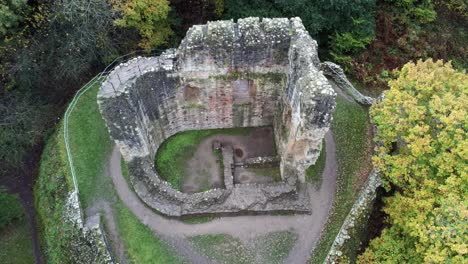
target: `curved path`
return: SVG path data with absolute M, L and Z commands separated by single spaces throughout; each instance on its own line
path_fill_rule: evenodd
M 296 233 L 298 238 L 284 263 L 306 263 L 310 256 L 311 251 L 317 242 L 328 217 L 334 197 L 337 172 L 335 144 L 332 134 L 328 132 L 325 137 L 326 155 L 326 161 L 320 186 L 314 186 L 307 184 L 312 206 L 312 215 L 283 215 L 233 216 L 221 217 L 206 223 L 198 224 L 187 224 L 175 219 L 170 219 L 156 214 L 141 201 L 128 185 L 122 174 L 121 167 L 121 158 L 119 149 L 115 146 L 110 160 L 108 170 L 118 195 L 123 202 L 136 216 L 140 221 L 151 229 L 155 234 L 172 242 L 182 254 L 189 258 L 194 263 L 210 263 L 207 259 L 194 251 L 186 238 L 192 236 L 210 234 L 227 234 L 246 242 L 258 236 L 277 231 L 288 231 Z

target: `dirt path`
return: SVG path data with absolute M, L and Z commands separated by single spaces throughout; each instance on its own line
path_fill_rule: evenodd
M 326 163 L 320 187 L 309 186 L 313 214 L 309 215 L 282 215 L 278 216 L 272 215 L 244 216 L 221 217 L 206 223 L 198 224 L 187 224 L 175 219 L 169 219 L 155 213 L 144 205 L 134 192 L 130 189 L 122 175 L 120 163 L 121 159 L 119 149 L 114 147 L 109 166 L 109 171 L 119 197 L 130 210 L 136 215 L 138 219 L 152 230 L 159 236 L 170 239 L 183 255 L 188 256 L 193 263 L 209 263 L 207 259 L 195 252 L 188 243 L 185 237 L 208 234 L 227 234 L 247 242 L 257 236 L 277 231 L 289 231 L 298 234 L 298 240 L 284 263 L 304 263 L 309 259 L 311 251 L 318 240 L 321 232 L 326 222 L 332 203 L 335 191 L 336 174 L 336 164 L 335 145 L 332 134 L 328 132 L 325 137 L 326 145 Z

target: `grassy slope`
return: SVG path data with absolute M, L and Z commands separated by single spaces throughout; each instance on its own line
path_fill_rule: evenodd
M 117 220 L 117 224 L 127 252 L 128 260 L 132 263 L 162 263 L 167 264 L 184 262 L 173 248 L 153 235 L 152 231 L 138 220 L 135 215 L 130 212 L 128 208 L 126 208 L 122 201 L 119 198 L 115 205 Z M 122 172 L 124 177 L 129 181 L 128 169 L 124 161 L 122 161 Z
M 368 130 L 368 122 L 367 109 L 353 102 L 349 102 L 339 96 L 337 99 L 337 107 L 334 113 L 332 127 L 337 148 L 338 169 L 337 190 L 331 214 L 321 239 L 314 252 L 310 261 L 312 263 L 322 263 L 342 224 L 353 204 L 358 193 L 358 190 L 363 181 L 363 177 L 369 170 L 369 156 L 368 152 L 369 148 L 367 132 Z
M 29 264 L 34 262 L 31 237 L 29 226 L 25 218 L 20 220 L 17 220 L 5 227 L 0 230 L 0 258 L 2 263 L 7 264 Z
M 67 234 L 77 231 L 63 221 L 63 214 L 67 197 L 71 184 L 71 179 L 67 180 L 66 175 L 68 168 L 65 161 L 62 129 L 60 124 L 60 127 L 48 140 L 41 157 L 39 174 L 34 187 L 35 206 L 38 217 L 38 226 L 39 231 L 42 235 L 42 246 L 49 263 L 57 263 L 69 261 L 70 254 L 67 252 L 68 248 Z
M 179 133 L 167 139 L 159 148 L 155 158 L 155 166 L 160 175 L 176 189 L 181 190 L 184 175 L 186 174 L 184 169 L 188 160 L 193 156 L 199 143 L 204 139 L 210 136 L 217 134 L 242 135 L 248 134 L 251 130 L 250 128 L 234 128 L 232 129 L 217 129 L 193 131 L 187 131 Z
M 154 263 L 178 263 L 177 254 L 165 243 L 159 239 L 130 212 L 117 198 L 109 177 L 101 177 L 105 163 L 112 145 L 97 106 L 96 97 L 99 85 L 97 84 L 81 97 L 69 119 L 69 132 L 70 144 L 74 161 L 80 193 L 80 198 L 83 208 L 90 205 L 96 199 L 108 199 L 113 201 L 120 231 L 121 238 L 125 243 L 128 258 L 135 263 L 148 263 L 149 258 Z M 70 237 L 67 233 L 76 231 L 62 221 L 62 217 L 67 194 L 72 185 L 63 139 L 62 123 L 54 135 L 47 142 L 41 161 L 39 178 L 35 187 L 36 205 L 41 223 L 49 262 L 54 263 L 59 263 L 67 259 L 67 247 Z
M 109 194 L 111 192 L 103 192 L 101 188 L 110 184 L 109 177 L 96 177 L 103 173 L 103 166 L 111 151 L 112 144 L 106 128 L 99 111 L 97 103 L 97 92 L 100 85 L 98 82 L 89 91 L 82 95 L 75 107 L 69 118 L 69 141 L 78 182 L 80 197 L 80 201 L 83 208 L 85 208 L 91 204 L 93 200 Z

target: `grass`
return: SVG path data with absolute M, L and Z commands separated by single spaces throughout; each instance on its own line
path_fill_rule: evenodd
M 120 200 L 115 206 L 118 227 L 124 246 L 129 263 L 162 263 L 166 264 L 177 263 L 183 263 L 184 261 L 178 254 L 176 250 L 163 241 L 156 237 L 150 229 L 139 221 L 134 214 L 128 210 Z
M 34 263 L 31 233 L 30 227 L 25 216 L 23 207 L 18 196 L 8 193 L 4 188 L 0 187 L 0 256 L 1 262 L 6 264 L 13 263 Z
M 180 218 L 181 221 L 188 224 L 196 224 L 208 222 L 216 218 L 215 216 L 211 215 L 207 215 L 203 216 L 185 216 Z M 122 174 L 130 188 L 134 189 L 133 188 L 133 184 L 132 186 L 130 179 L 127 165 L 124 160 L 125 159 L 121 159 L 121 164 Z M 149 208 L 155 213 L 161 215 L 161 213 L 153 208 Z
M 65 149 L 63 141 L 63 131 L 60 123 L 58 130 L 48 139 L 41 157 L 39 172 L 34 188 L 35 206 L 38 218 L 38 228 L 42 239 L 41 243 L 48 263 L 61 263 L 71 262 L 70 242 L 68 241 L 70 233 L 75 233 L 80 232 L 71 226 L 63 220 L 66 202 L 68 197 L 68 193 L 71 188 L 71 178 L 66 178 L 68 171 L 68 167 L 66 162 Z
M 112 144 L 97 106 L 96 95 L 100 84 L 96 84 L 79 99 L 74 110 L 69 119 L 69 137 L 80 193 L 80 200 L 83 210 L 95 200 L 104 199 L 110 201 L 114 208 L 115 216 L 118 223 L 119 234 L 125 246 L 127 259 L 134 263 L 178 263 L 182 262 L 175 251 L 163 241 L 157 237 L 130 212 L 117 197 L 111 179 L 103 174 L 103 170 L 111 150 Z M 79 236 L 80 231 L 63 221 L 63 216 L 68 193 L 73 187 L 63 139 L 63 126 L 61 122 L 56 132 L 47 141 L 41 160 L 39 175 L 35 188 L 35 201 L 44 240 L 43 244 L 49 263 L 73 263 L 73 249 L 71 241 L 72 237 Z M 127 166 L 123 166 L 124 176 L 128 178 L 128 173 L 124 173 Z
M 193 157 L 198 145 L 206 138 L 217 134 L 238 135 L 247 135 L 251 132 L 252 128 L 233 128 L 231 129 L 213 129 L 207 130 L 187 131 L 176 134 L 166 140 L 159 148 L 155 158 L 155 163 L 156 169 L 161 177 L 172 185 L 172 187 L 180 191 L 182 186 L 183 180 L 186 174 L 185 168 L 188 160 Z
M 348 102 L 339 95 L 337 98 L 337 107 L 333 116 L 332 129 L 337 147 L 338 173 L 336 194 L 331 213 L 322 236 L 310 259 L 310 263 L 322 263 L 353 204 L 358 193 L 359 188 L 365 180 L 363 176 L 368 174 L 370 170 L 370 159 L 368 137 L 368 114 L 367 109 L 353 102 Z
M 79 189 L 81 205 L 85 208 L 95 200 L 106 196 L 110 192 L 103 192 L 103 186 L 108 186 L 110 181 L 108 177 L 97 177 L 103 173 L 103 166 L 111 151 L 112 145 L 108 132 L 98 108 L 97 101 L 97 93 L 101 83 L 97 82 L 91 89 L 81 96 L 69 118 L 69 141 L 73 158 L 74 165 L 76 172 Z
M 326 150 L 325 141 L 323 141 L 322 149 L 318 158 L 317 159 L 316 163 L 313 165 L 309 166 L 306 171 L 306 181 L 312 183 L 320 183 L 322 174 L 325 167 L 326 155 Z
M 283 263 L 297 239 L 297 235 L 286 231 L 282 231 L 280 232 L 274 232 L 254 239 L 245 244 L 238 239 L 228 235 L 223 234 L 209 235 L 201 235 L 190 238 L 190 240 L 196 249 L 213 261 L 220 263 L 231 263 L 235 264 L 252 263 L 261 263 L 276 264 Z
M 263 256 L 264 263 L 275 264 L 279 264 L 284 262 L 284 260 L 288 255 L 290 251 L 297 239 L 297 235 L 286 231 L 277 232 L 271 233 L 261 237 L 257 241 L 261 243 L 257 245 L 256 250 L 259 250 L 261 255 Z
M 255 263 L 255 259 L 254 254 L 245 247 L 240 240 L 232 237 L 228 235 L 220 234 L 214 235 L 202 235 L 189 238 L 194 247 L 204 255 L 216 262 L 221 263 L 240 264 Z
M 25 218 L 18 220 L 16 220 L 0 230 L 0 259 L 3 264 L 27 264 L 34 263 L 31 235 L 29 226 Z

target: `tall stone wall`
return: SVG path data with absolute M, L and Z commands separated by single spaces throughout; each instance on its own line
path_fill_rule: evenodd
M 299 193 L 296 187 L 297 179 L 303 180 L 305 168 L 314 163 L 320 151 L 322 138 L 329 126 L 335 95 L 331 87 L 319 70 L 320 63 L 317 54 L 317 43 L 310 38 L 299 19 L 269 19 L 248 18 L 237 21 L 219 21 L 191 27 L 178 49 L 168 50 L 158 57 L 136 58 L 115 68 L 104 82 L 98 95 L 100 109 L 112 137 L 119 146 L 124 157 L 128 164 L 135 191 L 149 205 L 167 214 L 174 215 L 211 212 L 233 212 L 243 210 L 263 211 L 276 210 L 308 211 L 307 193 Z M 154 168 L 154 157 L 159 146 L 165 139 L 181 131 L 201 129 L 274 125 L 275 137 L 281 161 L 283 182 L 274 184 L 240 184 L 229 190 L 213 190 L 202 193 L 188 194 L 178 192 L 160 178 Z

